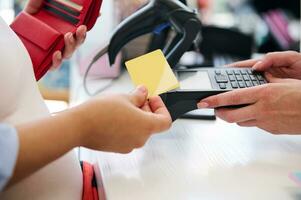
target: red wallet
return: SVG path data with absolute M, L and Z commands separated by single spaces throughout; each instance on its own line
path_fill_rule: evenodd
M 52 58 L 55 51 L 64 49 L 65 42 L 64 41 L 64 35 L 69 32 L 76 33 L 77 28 L 81 25 L 86 25 L 88 30 L 92 29 L 99 15 L 102 2 L 102 0 L 44 0 L 42 7 L 38 12 L 32 15 L 25 12 L 19 14 L 11 25 L 11 27 L 20 38 L 25 46 L 30 55 L 34 69 L 36 80 L 39 80 L 48 70 L 52 64 Z

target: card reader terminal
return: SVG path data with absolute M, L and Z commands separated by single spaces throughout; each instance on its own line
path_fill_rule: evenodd
M 171 115 L 173 121 L 174 121 L 186 113 L 197 109 L 197 103 L 201 100 L 210 96 L 215 95 L 226 92 L 236 89 L 247 88 L 261 85 L 267 83 L 267 82 L 263 75 L 259 72 L 254 71 L 250 68 L 230 68 L 211 68 L 189 69 L 175 70 L 175 73 L 180 83 L 180 89 L 174 90 L 160 95 L 162 99 L 166 105 Z

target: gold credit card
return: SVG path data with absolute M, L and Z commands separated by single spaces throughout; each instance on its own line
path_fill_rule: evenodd
M 156 96 L 179 87 L 179 83 L 161 50 L 157 50 L 152 52 L 131 60 L 125 63 L 128 71 L 133 82 L 136 86 L 140 85 L 144 85 L 148 89 L 149 93 L 149 97 Z
M 76 10 L 81 11 L 83 8 L 83 6 L 76 3 L 70 0 L 54 0 L 60 3 L 68 6 Z

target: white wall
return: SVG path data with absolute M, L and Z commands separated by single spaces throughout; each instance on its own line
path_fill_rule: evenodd
M 3 1 L 4 0 L 0 1 L 0 17 L 1 17 L 9 24 L 11 23 L 14 18 L 13 4 L 13 0 L 7 0 Z
M 99 48 L 110 39 L 112 32 L 117 24 L 117 20 L 115 19 L 114 6 L 114 1 L 112 0 L 104 0 L 103 3 L 101 11 L 101 15 L 98 20 L 96 24 L 90 32 L 88 33 L 87 38 L 84 44 L 81 49 L 81 53 L 84 55 L 93 51 L 94 50 Z

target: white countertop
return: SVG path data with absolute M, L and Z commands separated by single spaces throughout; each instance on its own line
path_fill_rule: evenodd
M 204 199 L 208 200 L 215 199 L 260 199 L 264 200 L 269 199 L 300 199 L 301 189 L 289 177 L 291 172 L 300 171 L 301 163 L 301 137 L 275 136 L 271 135 L 254 128 L 241 128 L 234 125 L 227 124 L 221 121 L 210 122 L 187 120 L 179 120 L 173 125 L 172 129 L 165 134 L 153 136 L 145 147 L 126 155 L 106 153 L 95 153 L 102 176 L 98 176 L 98 181 L 103 181 L 107 199 L 119 200 L 132 199 Z
M 243 128 L 221 121 L 177 120 L 169 131 L 163 134 L 153 136 L 148 142 L 144 148 L 134 151 L 127 155 L 97 152 L 83 149 L 81 154 L 83 159 L 87 159 L 95 165 L 100 192 L 105 191 L 106 200 L 129 200 L 184 199 L 202 199 L 211 200 L 220 199 L 224 200 L 233 199 L 249 199 L 264 200 L 269 199 L 278 200 L 301 199 L 301 188 L 289 178 L 290 173 L 301 171 L 301 136 L 275 136 L 255 128 Z M 83 89 L 80 85 L 82 81 L 77 74 L 77 70 L 73 70 L 72 99 L 73 105 L 85 100 L 89 97 L 83 93 Z M 125 72 L 106 92 L 128 92 L 133 88 L 128 77 Z M 88 85 L 93 88 L 101 87 L 107 81 L 94 81 Z

